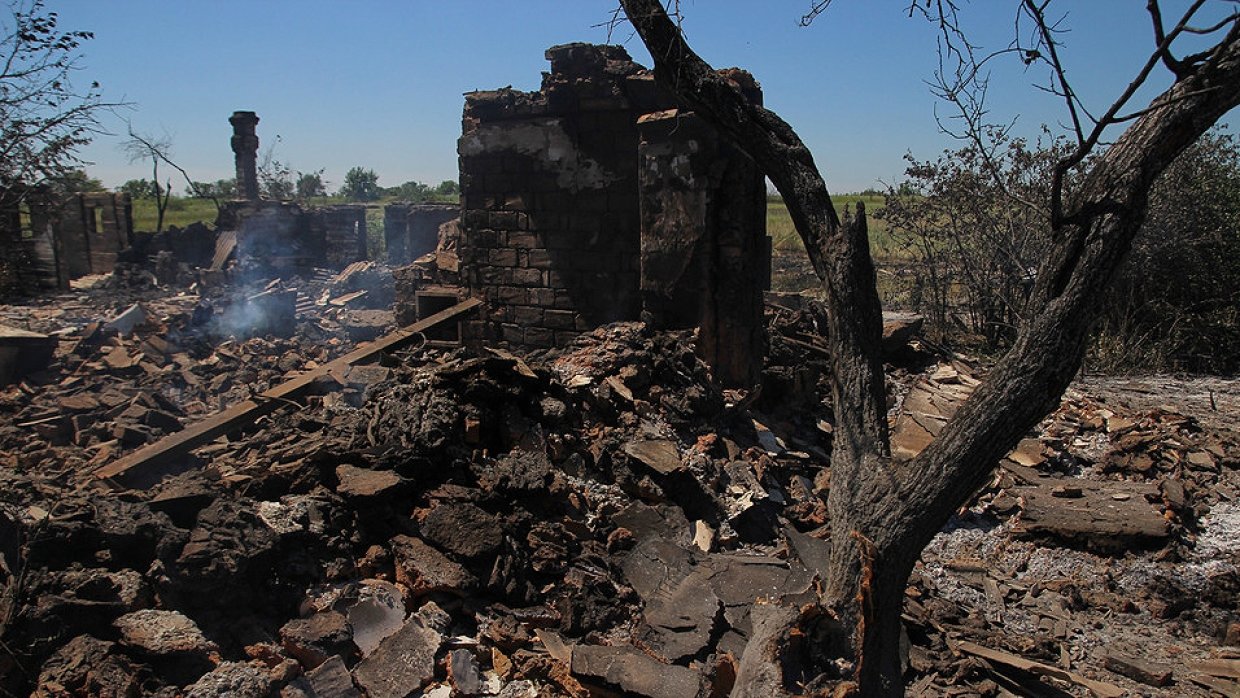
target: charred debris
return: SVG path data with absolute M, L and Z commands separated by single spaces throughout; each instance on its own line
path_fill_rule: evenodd
M 70 288 L 0 307 L 6 329 L 0 335 L 0 480 L 0 688 L 38 696 L 727 696 L 750 633 L 749 608 L 772 598 L 813 601 L 825 545 L 833 416 L 817 304 L 806 298 L 765 293 L 770 254 L 762 223 L 765 190 L 754 167 L 669 98 L 618 48 L 573 44 L 548 50 L 551 67 L 539 92 L 498 91 L 468 94 L 461 142 L 461 206 L 388 206 L 384 213 L 388 260 L 366 261 L 364 210 L 315 211 L 253 197 L 228 206 L 216 229 L 198 228 L 120 250 L 109 272 L 77 277 Z M 994 478 L 928 547 L 905 597 L 907 682 L 912 695 L 1234 695 L 1240 687 L 1238 444 L 1233 422 L 1194 416 L 1199 402 L 1181 388 L 1171 407 L 1097 381 L 1070 392 L 1062 406 L 999 465 Z M 890 316 L 886 329 L 893 446 L 905 458 L 920 451 L 984 376 L 984 368 L 919 339 L 916 317 Z M 243 111 L 233 117 L 239 182 L 253 177 L 257 116 Z M 1224 410 L 1240 406 L 1234 385 L 1210 387 Z M 733 70 L 736 81 L 759 98 L 752 78 Z

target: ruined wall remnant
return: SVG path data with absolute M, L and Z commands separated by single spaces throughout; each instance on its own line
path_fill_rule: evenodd
M 384 207 L 384 231 L 387 263 L 394 266 L 409 264 L 421 257 L 435 251 L 439 241 L 439 229 L 442 224 L 460 217 L 461 209 L 460 204 L 420 204 L 396 203 Z
M 329 268 L 340 269 L 354 262 L 367 259 L 367 232 L 366 207 L 362 205 L 345 205 L 309 209 L 309 215 L 323 228 L 324 250 L 324 260 Z
M 770 252 L 765 230 L 765 179 L 752 160 L 718 136 L 714 129 L 692 113 L 674 109 L 641 116 L 640 170 L 642 227 L 641 240 L 641 286 L 644 322 L 663 329 L 699 327 L 697 350 L 724 384 L 751 386 L 758 382 L 766 347 L 762 289 L 769 287 Z M 760 102 L 761 94 L 754 89 L 750 99 Z
M 339 270 L 354 262 L 367 260 L 366 207 L 361 205 L 344 205 L 304 208 L 294 202 L 286 201 L 255 200 L 230 202 L 223 206 L 216 221 L 217 230 L 237 230 L 236 256 L 239 261 L 272 270 L 322 268 Z
M 582 332 L 608 322 L 645 317 L 659 327 L 702 327 L 699 349 L 727 383 L 750 385 L 763 356 L 762 295 L 769 261 L 765 233 L 765 192 L 761 175 L 751 161 L 703 123 L 678 109 L 681 105 L 620 47 L 569 43 L 546 51 L 552 67 L 538 92 L 503 90 L 467 93 L 459 148 L 462 197 L 460 275 L 469 292 L 488 301 L 486 318 L 466 323 L 466 340 L 502 340 L 529 347 L 562 346 Z M 762 98 L 755 81 L 741 70 L 727 73 L 753 100 Z M 691 120 L 681 131 L 670 114 Z
M 256 134 L 256 128 L 259 118 L 254 111 L 235 111 L 229 119 L 234 129 L 231 144 L 235 157 L 237 190 L 239 195 L 245 199 L 253 201 L 259 199 L 259 189 L 257 177 L 257 156 L 259 140 Z
M 294 203 L 257 200 L 229 206 L 237 234 L 236 256 L 239 262 L 276 270 L 312 267 L 322 254 L 322 229 L 314 230 L 301 208 Z
M 68 288 L 71 280 L 87 275 L 108 273 L 113 270 L 120 252 L 132 244 L 133 232 L 131 201 L 129 195 L 101 192 L 61 195 L 42 189 L 34 189 L 22 197 L 28 215 L 29 227 L 23 230 L 17 206 L 4 214 L 3 254 L 7 260 L 23 259 L 18 286 L 25 292 L 54 288 Z
M 641 70 L 620 47 L 571 44 L 547 50 L 552 69 L 538 93 L 505 90 L 472 93 L 466 96 L 463 133 L 459 145 L 464 213 L 460 257 L 463 277 L 472 292 L 490 301 L 488 319 L 467 325 L 466 334 L 532 346 L 564 345 L 582 331 L 607 322 L 636 318 L 640 309 L 638 255 L 640 241 L 636 158 L 638 113 L 625 88 L 625 79 Z
M 349 264 L 367 259 L 366 207 L 361 205 L 342 205 L 304 209 L 295 202 L 260 200 L 257 176 L 257 155 L 259 140 L 255 131 L 260 118 L 252 111 L 235 111 L 229 119 L 234 131 L 231 142 L 236 164 L 237 189 L 242 200 L 223 205 L 215 222 L 217 230 L 237 230 L 237 260 L 272 269 L 288 269 L 316 267 L 342 269 Z

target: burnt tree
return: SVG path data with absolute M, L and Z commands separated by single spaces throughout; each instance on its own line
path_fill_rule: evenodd
M 735 694 L 757 696 L 838 690 L 838 695 L 890 696 L 903 694 L 899 649 L 901 604 L 909 575 L 924 546 L 987 479 L 1000 458 L 1057 403 L 1082 361 L 1089 327 L 1100 313 L 1100 300 L 1144 218 L 1151 184 L 1170 162 L 1240 101 L 1240 23 L 1234 13 L 1210 27 L 1194 29 L 1189 23 L 1205 1 L 1195 1 L 1175 28 L 1164 29 L 1156 0 L 1149 0 L 1156 47 L 1135 81 L 1090 130 L 1083 126 L 1054 48 L 1053 29 L 1041 21 L 1056 88 L 1072 110 L 1078 148 L 1057 169 L 1051 250 L 1038 272 L 1027 318 L 1014 345 L 931 445 L 910 461 L 891 458 L 880 353 L 881 313 L 863 213 L 847 226 L 841 225 L 812 156 L 791 127 L 772 112 L 747 100 L 739 88 L 693 53 L 659 0 L 621 0 L 624 11 L 654 58 L 655 77 L 757 162 L 781 193 L 825 291 L 833 366 L 833 395 L 838 423 L 830 466 L 831 550 L 818 606 L 797 609 L 775 602 L 754 608 L 754 632 L 742 658 Z M 1123 107 L 1160 61 L 1174 73 L 1174 84 L 1141 110 L 1123 116 Z M 1174 58 L 1171 43 L 1186 33 L 1223 33 L 1217 44 L 1190 56 Z M 1128 122 L 1126 130 L 1104 151 L 1099 145 L 1105 127 Z M 1024 1 L 1021 8 L 1039 20 L 1047 4 Z M 1070 198 L 1063 192 L 1066 175 L 1076 169 L 1078 180 Z

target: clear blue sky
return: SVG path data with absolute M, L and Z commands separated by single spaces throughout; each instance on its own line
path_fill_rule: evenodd
M 80 81 L 99 80 L 108 99 L 133 102 L 133 108 L 122 113 L 141 132 L 172 137 L 174 158 L 199 181 L 233 176 L 228 117 L 234 110 L 256 110 L 263 150 L 280 136 L 275 156 L 300 171 L 323 169 L 333 189 L 354 164 L 376 170 L 384 187 L 415 179 L 432 184 L 457 177 L 456 147 L 464 92 L 506 86 L 536 90 L 547 66 L 542 52 L 551 45 L 575 41 L 606 42 L 614 0 L 176 0 L 48 0 L 49 8 L 60 13 L 62 28 L 92 30 L 97 37 L 84 45 Z M 847 192 L 901 179 L 906 151 L 924 160 L 955 144 L 935 126 L 935 102 L 926 84 L 936 64 L 933 27 L 904 13 L 907 0 L 838 0 L 808 29 L 796 26 L 811 0 L 682 0 L 689 43 L 715 67 L 740 66 L 754 73 L 764 88 L 766 103 L 795 127 L 809 145 L 833 192 Z M 1152 43 L 1143 0 L 1064 0 L 1056 4 L 1067 15 L 1066 59 L 1078 89 L 1100 112 L 1136 72 Z M 995 119 L 1018 119 L 1019 130 L 1034 135 L 1041 123 L 1055 124 L 1065 119 L 1061 103 L 1029 86 L 1036 78 L 1011 61 L 994 76 L 990 102 Z M 83 153 L 93 164 L 87 170 L 110 187 L 150 173 L 145 165 L 128 163 L 118 146 L 125 129 L 122 119 L 109 117 L 105 126 L 118 135 L 100 137 Z M 978 0 L 966 5 L 965 21 L 985 48 L 999 48 L 1011 41 L 1014 0 Z M 624 44 L 637 61 L 650 66 L 649 56 L 626 24 L 612 33 L 611 42 Z

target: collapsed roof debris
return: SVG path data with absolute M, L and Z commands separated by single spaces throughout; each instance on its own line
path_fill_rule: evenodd
M 813 599 L 815 551 L 825 530 L 823 456 L 829 453 L 832 415 L 822 388 L 823 358 L 803 345 L 813 338 L 812 318 L 785 298 L 767 312 L 773 347 L 760 396 L 719 388 L 688 342 L 689 336 L 622 322 L 586 334 L 564 350 L 527 354 L 413 345 L 376 351 L 375 373 L 355 381 L 336 369 L 333 391 L 231 428 L 191 449 L 201 467 L 167 477 L 147 490 L 102 488 L 95 472 L 124 448 L 127 430 L 150 442 L 208 412 L 209 392 L 185 386 L 176 401 L 164 389 L 173 375 L 218 387 L 283 380 L 252 362 L 263 354 L 319 375 L 347 355 L 347 339 L 326 353 L 320 341 L 256 339 L 202 346 L 207 355 L 182 368 L 177 327 L 196 305 L 174 295 L 162 300 L 144 291 L 148 320 L 129 335 L 90 340 L 67 332 L 40 384 L 21 382 L 3 393 L 5 472 L 6 643 L 27 648 L 6 671 L 6 686 L 48 695 L 110 692 L 138 695 L 177 685 L 193 696 L 231 685 L 238 695 L 439 695 L 584 695 L 600 689 L 652 696 L 725 693 L 750 633 L 749 608 L 764 597 Z M 1118 696 L 1140 683 L 1194 696 L 1226 682 L 1237 658 L 1217 642 L 1234 629 L 1235 547 L 1235 435 L 1204 429 L 1192 418 L 1164 410 L 1131 411 L 1073 392 L 1039 435 L 1021 444 L 974 503 L 932 544 L 914 576 L 908 600 L 912 686 L 930 695 L 1042 681 Z M 935 424 L 980 377 L 968 363 L 921 354 L 918 362 L 892 372 L 901 395 L 896 444 L 915 449 L 919 437 L 899 423 Z M 89 292 L 42 307 L 44 329 L 104 298 Z M 316 337 L 331 321 L 301 319 L 300 331 Z M 1118 539 L 1116 524 L 1158 534 Z

